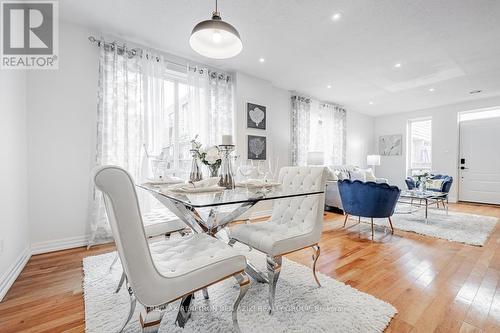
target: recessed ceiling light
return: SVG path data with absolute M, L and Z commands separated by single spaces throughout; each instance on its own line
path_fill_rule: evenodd
M 482 92 L 482 90 L 473 90 L 468 93 L 472 94 L 477 94 Z
M 342 17 L 342 13 L 338 12 L 336 13 L 334 13 L 331 18 L 333 22 L 334 21 L 337 21 L 341 19 Z
M 262 63 L 266 62 L 265 61 L 265 58 L 261 57 L 260 59 L 259 57 L 259 62 Z
M 429 88 L 429 92 L 434 92 L 435 90 L 435 88 Z
M 371 101 L 367 104 L 372 105 L 375 103 L 372 101 Z
M 328 89 L 332 88 L 332 86 L 333 85 L 329 84 L 326 86 Z
M 396 63 L 394 66 L 394 68 L 399 68 L 403 65 L 400 63 Z

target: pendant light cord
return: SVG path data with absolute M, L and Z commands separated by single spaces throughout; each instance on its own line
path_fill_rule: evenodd
M 218 0 L 215 0 L 215 6 L 216 4 L 215 8 L 215 11 L 218 12 Z

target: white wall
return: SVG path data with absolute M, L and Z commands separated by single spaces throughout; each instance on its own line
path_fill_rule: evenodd
M 20 71 L 1 70 L 0 75 L 0 99 L 1 103 L 0 114 L 0 131 L 1 135 L 0 146 L 0 249 L 0 300 L 1 300 L 29 257 L 29 249 L 30 241 L 29 237 L 27 184 L 27 154 L 26 131 L 26 72 Z
M 28 75 L 28 143 L 29 215 L 33 248 L 34 252 L 42 252 L 55 241 L 64 240 L 60 247 L 78 246 L 85 243 L 85 238 L 89 231 L 87 218 L 90 190 L 90 172 L 93 165 L 95 147 L 98 64 L 98 50 L 90 44 L 87 38 L 90 32 L 83 28 L 73 25 L 60 23 L 60 57 L 59 70 L 31 71 Z
M 346 164 L 362 167 L 362 168 L 366 167 L 366 156 L 375 153 L 375 147 L 373 139 L 374 131 L 374 117 L 363 114 L 353 111 L 347 110 L 346 128 L 347 126 L 346 135 Z
M 290 130 L 291 120 L 290 115 L 291 103 L 290 99 L 291 95 L 289 91 L 274 87 L 271 82 L 241 73 L 236 73 L 236 111 L 235 124 L 237 136 L 236 137 L 237 154 L 243 159 L 247 160 L 247 135 L 267 136 L 267 157 L 274 163 L 279 159 L 279 167 L 289 165 L 290 139 Z M 266 107 L 266 130 L 254 129 L 247 128 L 247 119 L 246 111 L 248 102 L 261 105 Z M 271 203 L 268 202 L 259 204 L 251 210 L 254 215 L 262 215 L 258 212 L 267 211 L 271 208 Z
M 403 152 L 401 156 L 382 156 L 381 161 L 381 166 L 377 167 L 377 176 L 388 178 L 390 183 L 406 189 L 404 182 L 406 175 L 406 149 L 407 141 L 406 134 L 408 120 L 424 117 L 432 117 L 432 170 L 444 174 L 448 174 L 454 178 L 454 182 L 450 195 L 450 201 L 457 201 L 458 179 L 459 139 L 458 122 L 458 112 L 496 106 L 500 105 L 500 97 L 497 97 L 448 105 L 435 108 L 384 116 L 375 118 L 374 138 L 376 143 L 380 135 L 399 134 L 403 134 Z
M 273 163 L 278 157 L 280 166 L 289 165 L 290 123 L 291 93 L 288 91 L 281 89 L 275 87 L 268 81 L 241 73 L 236 73 L 236 129 L 237 135 L 236 144 L 238 148 L 238 154 L 245 159 L 247 158 L 247 135 L 267 136 L 267 157 L 272 159 Z M 247 102 L 266 106 L 266 130 L 255 129 L 247 128 L 247 118 L 246 114 Z

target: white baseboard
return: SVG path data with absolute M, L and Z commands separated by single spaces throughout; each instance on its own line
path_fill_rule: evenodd
M 61 239 L 42 242 L 34 243 L 31 247 L 31 251 L 32 255 L 40 254 L 68 249 L 84 246 L 88 245 L 89 235 L 84 235 L 86 236 L 81 236 L 65 238 Z
M 31 256 L 30 246 L 27 246 L 18 257 L 15 261 L 0 278 L 0 302 L 4 298 L 10 288 L 24 268 Z

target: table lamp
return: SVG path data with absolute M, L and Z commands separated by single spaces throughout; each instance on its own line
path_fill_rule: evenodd
M 380 155 L 367 155 L 367 165 L 373 167 L 374 170 L 375 168 L 375 166 L 379 166 L 380 164 Z

